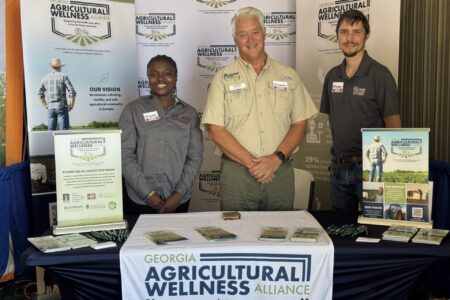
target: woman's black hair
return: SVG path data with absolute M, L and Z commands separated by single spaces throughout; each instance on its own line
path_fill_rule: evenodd
M 176 63 L 171 57 L 164 55 L 157 55 L 150 59 L 150 60 L 147 65 L 147 70 L 148 70 L 151 64 L 155 62 L 160 62 L 158 61 L 166 62 L 173 66 L 175 70 L 175 75 L 177 75 L 177 67 Z

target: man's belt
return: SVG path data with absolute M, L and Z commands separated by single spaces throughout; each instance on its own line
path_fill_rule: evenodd
M 358 165 L 362 163 L 362 156 L 345 156 L 341 157 L 334 157 L 333 159 L 337 165 L 348 166 Z

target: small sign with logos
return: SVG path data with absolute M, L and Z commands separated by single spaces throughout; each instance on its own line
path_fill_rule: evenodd
M 91 131 L 54 131 L 56 185 L 57 195 L 57 224 L 54 228 L 54 234 L 63 234 L 67 233 L 117 229 L 127 228 L 123 216 L 121 161 L 121 130 L 93 130 Z

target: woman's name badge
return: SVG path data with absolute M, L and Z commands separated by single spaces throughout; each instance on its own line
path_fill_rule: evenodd
M 155 121 L 160 119 L 160 118 L 157 111 L 151 111 L 153 112 L 149 112 L 143 113 L 145 123 L 146 122 L 150 122 Z

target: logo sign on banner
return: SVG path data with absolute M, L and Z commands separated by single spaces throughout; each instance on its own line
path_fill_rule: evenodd
M 296 24 L 296 11 L 291 11 L 289 12 L 270 12 L 264 14 L 264 23 L 266 27 L 266 34 L 267 38 L 266 41 L 266 45 L 270 45 L 272 44 L 271 40 L 281 42 L 285 42 L 291 44 L 295 44 Z
M 151 41 L 158 42 L 172 36 L 176 34 L 176 13 L 144 13 L 136 13 L 136 34 L 150 40 Z
M 217 72 L 233 61 L 237 55 L 237 49 L 235 45 L 210 45 L 206 46 L 198 46 L 197 53 L 197 67 L 207 70 L 207 73 L 199 75 L 205 77 L 212 78 L 215 74 Z
M 105 4 L 87 2 L 73 1 L 60 1 L 65 4 L 55 3 L 50 5 L 51 19 L 51 29 L 53 33 L 81 46 L 85 46 L 91 44 L 107 39 L 111 37 L 110 10 L 109 5 Z
M 222 8 L 222 7 L 234 2 L 238 1 L 236 0 L 197 0 L 197 2 L 199 2 L 203 4 L 205 4 L 213 8 Z
M 220 192 L 220 171 L 217 170 L 213 170 L 209 172 L 205 171 L 200 172 L 199 176 L 198 177 L 199 185 L 198 187 L 199 191 L 204 192 L 212 196 L 219 196 Z
M 138 86 L 139 96 L 149 95 L 150 93 L 149 85 L 148 83 L 148 79 L 145 77 L 142 77 L 138 78 Z
M 321 4 L 318 12 L 318 16 L 317 35 L 320 37 L 331 41 L 337 43 L 337 38 L 335 30 L 337 21 L 342 13 L 348 10 L 353 9 L 359 10 L 364 13 L 369 20 L 369 14 L 370 0 L 355 0 L 353 1 L 344 1 L 326 2 Z
M 429 172 L 429 160 L 428 149 L 429 129 L 391 129 L 362 129 L 363 145 L 363 215 L 358 222 L 363 223 L 388 225 L 397 224 L 403 224 L 420 227 L 431 227 L 432 185 L 428 182 Z

